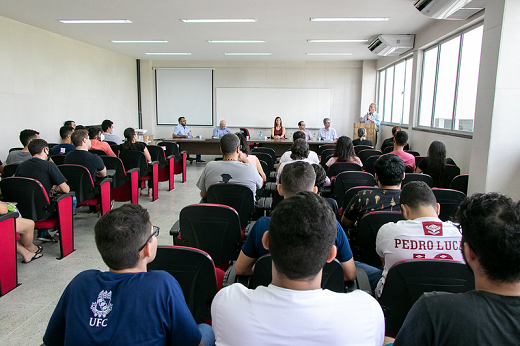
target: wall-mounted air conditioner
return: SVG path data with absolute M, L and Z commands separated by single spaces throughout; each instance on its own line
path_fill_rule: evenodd
M 469 18 L 469 17 L 485 8 L 485 0 L 417 0 L 414 5 L 416 9 L 420 11 L 423 14 L 431 18 L 438 19 L 460 20 Z
M 382 56 L 396 56 L 401 54 L 413 48 L 415 35 L 380 35 L 369 44 L 368 49 L 375 54 Z

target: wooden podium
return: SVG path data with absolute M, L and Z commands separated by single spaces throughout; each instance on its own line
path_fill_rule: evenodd
M 354 123 L 354 130 L 353 139 L 355 139 L 359 138 L 358 135 L 358 128 L 363 127 L 366 129 L 366 139 L 371 140 L 375 148 L 377 143 L 376 142 L 376 136 L 377 128 L 375 124 L 371 123 Z

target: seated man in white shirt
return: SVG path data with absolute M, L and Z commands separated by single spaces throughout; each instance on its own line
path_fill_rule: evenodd
M 337 224 L 333 213 L 327 202 L 321 197 L 306 190 L 280 202 L 272 214 L 268 232 L 264 233 L 263 240 L 264 247 L 268 248 L 272 257 L 272 282 L 268 287 L 260 286 L 253 291 L 240 284 L 236 283 L 218 292 L 212 303 L 212 318 L 217 344 L 227 345 L 383 345 L 384 317 L 380 306 L 371 296 L 359 290 L 346 294 L 321 289 L 322 270 L 325 264 L 333 260 L 337 250 L 333 244 L 337 231 Z M 235 329 L 229 326 L 240 326 Z
M 213 138 L 217 138 L 217 139 L 222 137 L 226 134 L 231 133 L 230 129 L 226 126 L 226 122 L 225 120 L 221 120 L 219 126 L 214 129 L 213 132 Z
M 401 211 L 406 220 L 386 224 L 381 227 L 377 235 L 376 244 L 376 250 L 384 265 L 382 277 L 375 291 L 377 297 L 381 295 L 387 274 L 391 267 L 399 261 L 410 259 L 438 259 L 463 261 L 461 250 L 461 235 L 457 227 L 450 222 L 442 222 L 438 217 L 440 206 L 437 202 L 435 196 L 429 186 L 421 181 L 413 181 L 408 183 L 403 187 L 400 195 Z
M 120 137 L 114 134 L 114 129 L 113 122 L 110 120 L 106 119 L 102 122 L 101 126 L 103 133 L 104 138 L 103 141 L 110 141 L 116 143 L 117 145 L 121 145 L 123 143 Z
M 323 120 L 324 128 L 319 129 L 318 138 L 320 141 L 337 142 L 338 137 L 337 133 L 335 129 L 330 127 L 331 122 L 329 118 L 324 118 Z
M 317 153 L 313 151 L 309 150 L 308 159 L 311 164 L 313 163 L 320 164 L 319 159 Z M 284 162 L 292 160 L 291 159 L 291 150 L 288 150 L 281 156 L 280 161 L 280 165 Z M 293 135 L 293 142 L 301 138 L 305 140 L 307 140 L 306 138 L 306 134 L 302 131 L 296 131 Z

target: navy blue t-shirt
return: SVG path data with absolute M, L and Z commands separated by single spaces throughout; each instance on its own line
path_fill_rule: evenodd
M 50 155 L 62 155 L 75 150 L 75 146 L 71 144 L 60 144 L 56 145 L 50 149 Z
M 65 164 L 74 164 L 81 165 L 87 168 L 89 171 L 94 182 L 96 180 L 96 176 L 97 172 L 103 170 L 105 166 L 102 160 L 99 156 L 84 150 L 75 150 L 68 153 L 64 161 Z

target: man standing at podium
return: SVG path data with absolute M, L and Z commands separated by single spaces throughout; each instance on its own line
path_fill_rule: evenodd
M 376 105 L 373 103 L 371 103 L 368 111 L 365 115 L 360 117 L 359 120 L 360 123 L 371 123 L 376 125 L 376 135 L 374 143 L 375 146 L 377 143 L 377 132 L 379 132 L 380 125 L 381 121 L 381 117 L 376 111 Z

